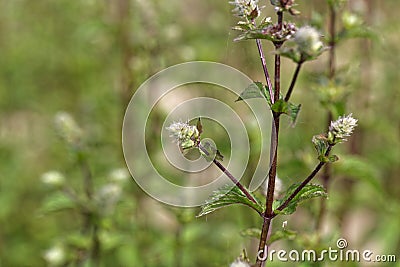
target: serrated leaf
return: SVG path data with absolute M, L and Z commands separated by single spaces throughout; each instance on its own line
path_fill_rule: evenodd
M 273 233 L 267 242 L 267 245 L 270 245 L 276 241 L 281 240 L 293 240 L 296 238 L 297 234 L 297 232 L 292 230 L 284 229 L 283 230 L 279 230 Z
M 76 202 L 61 192 L 57 192 L 48 196 L 44 201 L 40 210 L 40 212 L 45 213 L 55 212 L 63 210 L 70 209 L 76 207 Z
M 258 239 L 260 238 L 261 234 L 261 229 L 255 228 L 249 228 L 244 230 L 243 230 L 240 232 L 241 236 L 246 237 L 252 237 Z
M 329 147 L 328 139 L 327 138 L 324 134 L 319 134 L 321 135 L 317 135 L 313 136 L 312 141 L 316 150 L 318 154 L 318 157 L 325 156 L 325 154 L 327 150 Z
M 256 198 L 253 194 L 249 192 L 256 201 L 258 203 L 255 203 L 248 199 L 244 193 L 236 186 L 232 187 L 231 185 L 227 185 L 214 192 L 211 196 L 202 207 L 202 209 L 198 216 L 198 217 L 206 215 L 216 210 L 229 205 L 238 204 L 243 204 L 248 206 L 252 208 L 259 213 L 263 213 L 264 212 L 262 204 Z
M 314 184 L 309 184 L 304 187 L 300 191 L 289 203 L 286 208 L 280 211 L 276 209 L 283 204 L 289 197 L 298 187 L 301 183 L 297 183 L 291 185 L 287 190 L 285 194 L 284 198 L 274 201 L 273 206 L 274 212 L 278 214 L 288 215 L 294 213 L 299 203 L 305 200 L 317 197 L 327 197 L 326 189 L 320 185 Z
M 236 101 L 240 101 L 245 99 L 260 98 L 267 98 L 265 93 L 265 89 L 262 83 L 258 82 L 254 82 L 248 86 L 240 95 Z

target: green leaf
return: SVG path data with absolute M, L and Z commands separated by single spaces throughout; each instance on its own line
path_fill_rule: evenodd
M 282 113 L 287 115 L 291 118 L 292 124 L 293 125 L 294 125 L 297 119 L 301 107 L 300 103 L 299 105 L 292 104 L 294 103 L 284 101 L 283 99 L 280 99 L 276 101 L 271 107 L 272 110 L 277 113 Z
M 246 237 L 252 237 L 258 239 L 260 238 L 261 234 L 261 229 L 255 228 L 249 228 L 244 230 L 243 230 L 240 232 L 241 236 Z
M 206 160 L 208 162 L 210 162 L 214 160 L 215 159 L 221 161 L 223 160 L 223 156 L 217 148 L 216 148 L 214 143 L 209 140 L 205 139 L 201 140 L 199 147 L 200 146 L 199 150 L 202 155 Z
M 240 95 L 236 101 L 240 101 L 245 99 L 260 98 L 267 98 L 265 91 L 265 88 L 262 83 L 258 82 L 253 82 L 255 83 L 250 84 Z
M 329 143 L 327 137 L 323 134 L 319 134 L 321 135 L 317 135 L 313 136 L 312 141 L 316 150 L 318 154 L 318 157 L 325 157 L 325 154 L 327 150 L 329 147 Z M 321 159 L 320 160 L 321 162 Z
M 329 162 L 333 163 L 339 160 L 339 157 L 336 155 L 332 155 L 328 157 Z
M 289 202 L 288 206 L 281 211 L 275 210 L 284 203 L 295 190 L 299 187 L 300 183 L 296 183 L 291 185 L 287 190 L 283 199 L 277 200 L 274 201 L 273 206 L 274 212 L 278 214 L 288 215 L 294 213 L 299 203 L 305 200 L 317 197 L 327 197 L 326 189 L 320 185 L 314 184 L 309 184 L 302 188 L 298 194 Z
M 270 245 L 276 241 L 281 240 L 294 240 L 296 237 L 298 232 L 286 229 L 282 229 L 284 230 L 279 230 L 272 234 L 267 243 L 267 245 Z
M 61 192 L 57 192 L 48 196 L 44 201 L 40 210 L 40 212 L 45 213 L 55 212 L 74 208 L 76 207 L 76 202 Z
M 263 207 L 260 201 L 257 200 L 255 196 L 250 193 L 257 203 L 255 203 L 248 199 L 244 193 L 236 186 L 232 187 L 231 185 L 226 185 L 212 194 L 210 198 L 202 207 L 202 209 L 198 217 L 203 216 L 223 207 L 234 204 L 243 204 L 248 206 L 252 208 L 259 213 L 263 213 L 264 211 Z

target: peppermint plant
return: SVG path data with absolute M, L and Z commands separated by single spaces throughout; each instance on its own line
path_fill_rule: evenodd
M 255 263 L 251 266 L 246 254 L 232 262 L 231 267 L 246 266 L 264 267 L 267 256 L 268 248 L 274 241 L 292 236 L 294 233 L 286 229 L 274 232 L 271 229 L 271 223 L 277 216 L 294 214 L 299 203 L 308 199 L 319 197 L 326 198 L 327 194 L 326 189 L 321 185 L 311 183 L 323 167 L 337 161 L 338 157 L 332 153 L 334 146 L 343 142 L 352 134 L 357 124 L 357 120 L 351 114 L 338 117 L 335 121 L 333 118 L 325 132 L 316 135 L 311 139 L 316 151 L 316 165 L 309 175 L 300 182 L 290 185 L 280 197 L 276 194 L 278 159 L 278 144 L 281 116 L 288 116 L 294 128 L 301 106 L 290 100 L 303 65 L 307 62 L 317 59 L 323 52 L 331 48 L 325 45 L 318 30 L 308 25 L 298 27 L 294 22 L 284 20 L 284 16 L 297 16 L 300 12 L 295 9 L 296 5 L 295 0 L 271 0 L 276 19 L 269 17 L 263 17 L 261 12 L 265 7 L 261 5 L 258 0 L 236 0 L 229 3 L 234 6 L 233 13 L 240 19 L 233 29 L 240 32 L 234 41 L 254 40 L 260 57 L 265 82 L 255 81 L 245 88 L 236 101 L 247 100 L 253 98 L 261 98 L 265 100 L 266 112 L 271 112 L 273 120 L 270 143 L 271 155 L 269 164 L 270 168 L 265 178 L 266 187 L 265 194 L 265 199 L 260 199 L 259 194 L 252 192 L 227 170 L 222 163 L 223 157 L 216 147 L 201 137 L 203 129 L 200 117 L 195 125 L 191 125 L 187 122 L 174 122 L 167 129 L 183 153 L 187 150 L 196 149 L 202 154 L 207 161 L 211 161 L 234 183 L 234 187 L 227 185 L 214 192 L 210 198 L 203 206 L 199 216 L 203 216 L 223 207 L 234 204 L 244 204 L 260 216 L 260 229 L 253 229 L 249 235 L 257 237 L 259 242 Z M 281 57 L 288 57 L 296 66 L 293 76 L 287 89 L 281 87 Z M 273 54 L 274 66 L 274 75 L 272 79 L 268 70 L 262 40 L 271 41 L 275 49 Z

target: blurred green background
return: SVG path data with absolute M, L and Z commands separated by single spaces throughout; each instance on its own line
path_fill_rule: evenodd
M 75 118 L 86 140 L 85 160 L 92 174 L 96 193 L 109 184 L 117 185 L 118 202 L 107 215 L 100 216 L 100 266 L 228 266 L 246 248 L 253 260 L 258 241 L 240 236 L 241 230 L 251 227 L 260 227 L 262 220 L 241 206 L 230 207 L 203 218 L 195 218 L 199 210 L 177 209 L 160 204 L 145 194 L 126 173 L 121 144 L 121 129 L 124 111 L 130 98 L 139 85 L 152 75 L 169 66 L 191 60 L 204 60 L 225 63 L 242 71 L 255 80 L 264 80 L 255 44 L 250 41 L 234 43 L 233 38 L 238 34 L 230 29 L 236 22 L 227 1 L 95 0 L 12 0 L 0 2 L 0 266 L 92 266 L 83 260 L 91 242 L 82 229 L 83 217 L 79 208 L 68 205 L 58 207 L 57 190 L 43 184 L 43 174 L 53 169 L 64 175 L 66 182 L 78 192 L 82 191 L 82 171 L 74 154 L 59 137 L 54 128 L 54 118 L 58 111 L 66 111 Z M 323 245 L 335 247 L 337 237 L 346 237 L 351 249 L 370 249 L 377 253 L 400 255 L 400 106 L 398 67 L 400 63 L 398 0 L 350 0 L 346 8 L 362 15 L 367 23 L 377 34 L 376 40 L 353 39 L 338 45 L 337 65 L 347 77 L 347 87 L 350 93 L 346 110 L 360 120 L 355 137 L 335 151 L 342 160 L 334 165 L 334 177 L 330 192 Z M 281 138 L 279 175 L 285 187 L 305 177 L 316 163 L 310 137 L 324 131 L 326 113 L 319 103 L 315 90 L 314 73 L 327 69 L 327 54 L 306 66 L 293 97 L 293 102 L 302 104 L 302 110 L 295 129 L 284 121 Z M 274 229 L 279 229 L 283 220 L 302 235 L 294 241 L 279 242 L 276 247 L 307 248 L 316 244 L 313 235 L 318 199 L 303 204 L 294 217 L 280 218 L 274 222 Z M 299 1 L 300 23 L 312 18 L 327 23 L 327 8 L 324 0 Z M 283 87 L 287 87 L 295 66 L 284 58 Z M 223 150 L 230 151 L 223 132 L 219 138 L 217 129 L 215 138 Z M 156 128 L 166 115 L 166 111 L 161 110 L 151 119 Z M 272 46 L 266 43 L 267 61 L 272 71 Z M 274 14 L 268 2 L 263 14 Z M 284 263 L 274 263 L 270 265 L 283 267 Z M 345 266 L 363 266 L 355 262 Z M 152 149 L 155 154 L 160 149 L 156 146 Z M 381 266 L 400 266 L 390 263 Z

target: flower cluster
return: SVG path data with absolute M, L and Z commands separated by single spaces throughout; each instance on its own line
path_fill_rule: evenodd
M 58 186 L 63 186 L 65 182 L 65 178 L 63 174 L 57 171 L 49 171 L 41 175 L 41 181 L 45 184 L 51 186 L 60 187 Z
M 82 131 L 74 119 L 69 113 L 65 112 L 60 112 L 56 114 L 55 119 L 55 126 L 57 131 L 62 138 L 70 145 L 75 148 L 77 148 L 81 145 L 82 137 Z
M 192 126 L 190 125 L 186 122 L 174 122 L 168 127 L 165 128 L 170 132 L 170 136 L 174 138 L 178 143 L 181 149 L 186 149 L 195 147 L 199 142 L 200 133 L 196 126 Z
M 239 260 L 235 260 L 232 264 L 231 262 L 230 267 L 250 267 L 249 263 L 246 262 L 238 259 Z
M 297 29 L 295 25 L 295 24 L 288 22 L 283 22 L 282 25 L 277 24 L 273 24 L 269 25 L 263 29 L 262 30 L 262 34 L 267 35 L 268 35 L 273 42 L 282 42 L 289 39 L 296 33 Z
M 234 5 L 234 9 L 231 11 L 236 15 L 249 21 L 251 21 L 258 17 L 260 14 L 260 9 L 258 5 L 259 0 L 235 0 L 228 3 Z
M 358 120 L 352 117 L 352 113 L 347 116 L 339 117 L 339 119 L 335 121 L 332 121 L 329 127 L 329 132 L 328 136 L 333 137 L 333 140 L 336 140 L 336 142 L 346 141 L 345 137 L 350 137 L 354 130 L 357 125 Z
M 271 4 L 274 6 L 276 11 L 288 11 L 289 13 L 293 15 L 297 15 L 300 13 L 299 11 L 294 9 L 293 6 L 295 6 L 295 0 L 270 0 Z
M 312 27 L 308 26 L 304 26 L 304 27 L 299 28 L 294 36 L 294 41 L 298 46 L 299 52 L 308 56 L 313 56 L 320 53 L 324 46 L 321 40 L 320 39 L 320 35 L 316 29 Z

